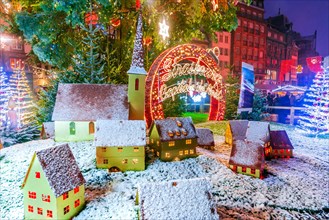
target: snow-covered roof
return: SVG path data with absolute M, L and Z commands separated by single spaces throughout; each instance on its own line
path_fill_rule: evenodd
M 107 147 L 130 146 L 146 146 L 146 126 L 145 121 L 141 120 L 96 120 L 96 129 L 94 143 L 95 147 L 102 146 Z
M 229 122 L 232 134 L 233 140 L 244 140 L 246 138 L 246 134 L 248 126 L 248 120 L 230 120 Z
M 210 129 L 204 128 L 197 128 L 196 131 L 198 137 L 197 142 L 198 142 L 198 146 L 213 146 L 215 145 L 214 141 L 214 137 L 213 133 Z
M 134 47 L 132 61 L 130 69 L 129 68 L 128 73 L 133 74 L 141 74 L 146 75 L 147 73 L 145 69 L 144 68 L 144 58 L 143 43 L 142 20 L 142 16 L 141 11 L 138 16 L 136 32 L 134 44 Z
M 151 126 L 151 130 L 154 126 L 157 128 L 160 138 L 161 141 L 166 141 L 175 140 L 186 139 L 197 138 L 196 130 L 195 129 L 192 119 L 189 117 L 179 117 L 175 118 L 168 118 L 164 119 L 156 120 L 153 121 L 154 125 Z
M 40 163 L 43 170 L 46 178 L 50 186 L 56 197 L 60 196 L 64 193 L 72 190 L 76 187 L 81 185 L 85 183 L 85 180 L 80 170 L 72 152 L 67 143 L 62 145 L 53 147 L 41 150 L 36 152 L 35 154 Z M 25 181 L 27 180 L 25 177 Z M 25 185 L 23 182 L 23 186 Z
M 212 200 L 211 201 L 212 196 L 210 192 L 211 184 L 205 178 L 197 178 L 195 179 L 179 180 L 157 183 L 147 183 L 139 186 L 138 189 L 139 202 L 141 219 L 192 219 L 200 219 L 215 220 L 219 219 L 215 206 Z
M 273 149 L 294 149 L 288 136 L 285 130 L 279 130 L 275 131 L 270 131 L 270 139 L 271 145 Z
M 54 137 L 54 122 L 44 122 L 42 125 L 41 138 L 50 138 Z
M 246 140 L 263 143 L 268 142 L 270 138 L 269 137 L 269 124 L 268 122 L 254 121 L 249 121 L 248 126 L 248 128 L 246 134 Z
M 99 119 L 124 120 L 128 120 L 129 108 L 127 93 L 127 85 L 96 84 L 59 84 L 54 110 L 52 117 L 52 121 L 95 121 Z
M 264 150 L 260 143 L 249 141 L 238 140 L 233 142 L 229 164 L 239 166 L 252 168 L 256 169 L 260 169 L 263 167 L 264 163 Z

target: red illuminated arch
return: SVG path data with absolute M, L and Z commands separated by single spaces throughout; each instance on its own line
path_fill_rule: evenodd
M 184 60 L 196 63 L 198 63 L 197 69 L 206 69 L 206 74 L 204 75 L 207 80 L 208 88 L 211 88 L 210 92 L 212 91 L 214 95 L 207 93 L 211 96 L 209 117 L 208 120 L 222 120 L 224 116 L 225 104 L 225 92 L 221 74 L 220 75 L 220 70 L 211 55 L 204 49 L 192 44 L 184 44 L 168 49 L 158 56 L 151 66 L 146 79 L 145 104 L 145 117 L 148 128 L 154 119 L 160 119 L 164 118 L 162 103 L 162 100 L 159 98 L 162 93 L 160 95 L 160 90 L 164 85 L 168 76 L 172 74 L 174 68 Z

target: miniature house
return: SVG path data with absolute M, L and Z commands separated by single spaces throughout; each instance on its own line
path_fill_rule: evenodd
M 22 188 L 24 200 L 24 211 L 25 219 L 70 219 L 73 217 L 83 209 L 85 202 L 84 196 L 85 188 L 84 189 L 85 180 L 81 173 L 77 163 L 68 145 L 67 144 L 45 149 L 34 153 L 23 183 L 21 188 Z
M 269 145 L 270 138 L 269 131 L 270 129 L 269 122 L 257 121 L 249 121 L 248 123 L 248 127 L 246 133 L 246 140 L 260 143 L 263 145 L 261 146 Z
M 209 150 L 214 150 L 214 147 L 215 145 L 213 132 L 209 129 L 203 128 L 197 128 L 196 131 L 198 138 L 197 137 L 198 146 Z
M 123 171 L 132 170 L 136 171 L 145 170 L 145 156 L 146 134 L 146 126 L 145 121 L 137 120 L 98 120 L 96 123 L 96 130 L 94 144 L 96 147 L 96 164 L 97 168 L 106 168 L 112 171 Z
M 230 158 L 229 163 L 229 167 L 235 172 L 252 176 L 263 179 L 263 172 L 265 164 L 264 159 L 264 152 L 263 148 L 260 143 L 248 141 L 238 140 L 233 142 L 233 144 Z
M 127 85 L 94 84 L 59 84 L 52 119 L 55 123 L 55 141 L 85 141 L 94 139 L 95 125 L 96 120 L 128 120 L 129 106 L 128 108 Z
M 270 139 L 271 139 L 270 143 L 270 147 L 269 154 L 264 156 L 271 158 L 288 158 L 293 157 L 293 149 L 294 149 L 288 136 L 285 130 L 278 130 L 276 131 L 270 131 Z
M 226 131 L 225 134 L 225 142 L 232 146 L 234 140 L 244 140 L 246 136 L 246 132 L 248 127 L 248 120 L 230 120 L 227 125 Z
M 54 122 L 44 122 L 42 125 L 40 137 L 42 139 L 54 138 Z
M 187 158 L 196 156 L 197 136 L 195 128 L 191 118 L 178 117 L 176 118 L 169 118 L 158 120 L 154 120 L 150 128 L 149 135 L 149 146 L 153 149 L 155 153 L 161 160 L 166 161 L 181 160 Z
M 150 219 L 198 219 L 217 220 L 219 217 L 216 211 L 216 207 L 213 202 L 211 192 L 210 194 L 211 187 L 210 183 L 205 179 L 190 179 L 186 180 L 179 180 L 157 183 L 147 183 L 139 186 L 138 189 L 136 202 L 139 208 L 139 219 L 143 220 Z

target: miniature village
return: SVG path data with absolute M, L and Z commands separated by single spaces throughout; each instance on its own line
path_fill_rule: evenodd
M 328 158 L 327 139 L 315 140 L 307 137 L 301 138 L 291 129 L 265 121 L 229 120 L 224 135 L 215 134 L 211 129 L 195 126 L 191 118 L 185 117 L 163 118 L 156 114 L 145 120 L 145 90 L 147 73 L 144 68 L 141 30 L 142 24 L 139 16 L 131 67 L 128 72 L 129 78 L 128 85 L 96 84 L 59 84 L 52 121 L 43 123 L 40 140 L 14 146 L 9 150 L 4 148 L 0 153 L 1 163 L 1 219 L 217 219 L 221 218 L 248 219 L 329 219 L 328 207 L 329 189 L 328 160 L 320 158 Z M 219 123 L 215 120 L 207 123 Z M 315 150 L 314 141 L 318 142 Z

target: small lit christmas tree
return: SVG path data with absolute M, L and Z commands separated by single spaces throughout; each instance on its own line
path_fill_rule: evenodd
M 304 101 L 312 104 L 305 104 L 306 109 L 305 111 L 306 115 L 300 117 L 300 127 L 306 134 L 315 135 L 316 137 L 325 135 L 329 135 L 329 67 L 326 67 L 323 72 L 319 72 L 315 77 L 313 84 L 310 88 L 308 93 L 306 94 L 308 98 Z
M 8 85 L 6 73 L 4 72 L 2 67 L 0 67 L 0 132 L 2 132 L 5 130 L 6 126 L 7 116 L 6 117 L 8 110 L 8 93 L 9 87 Z

